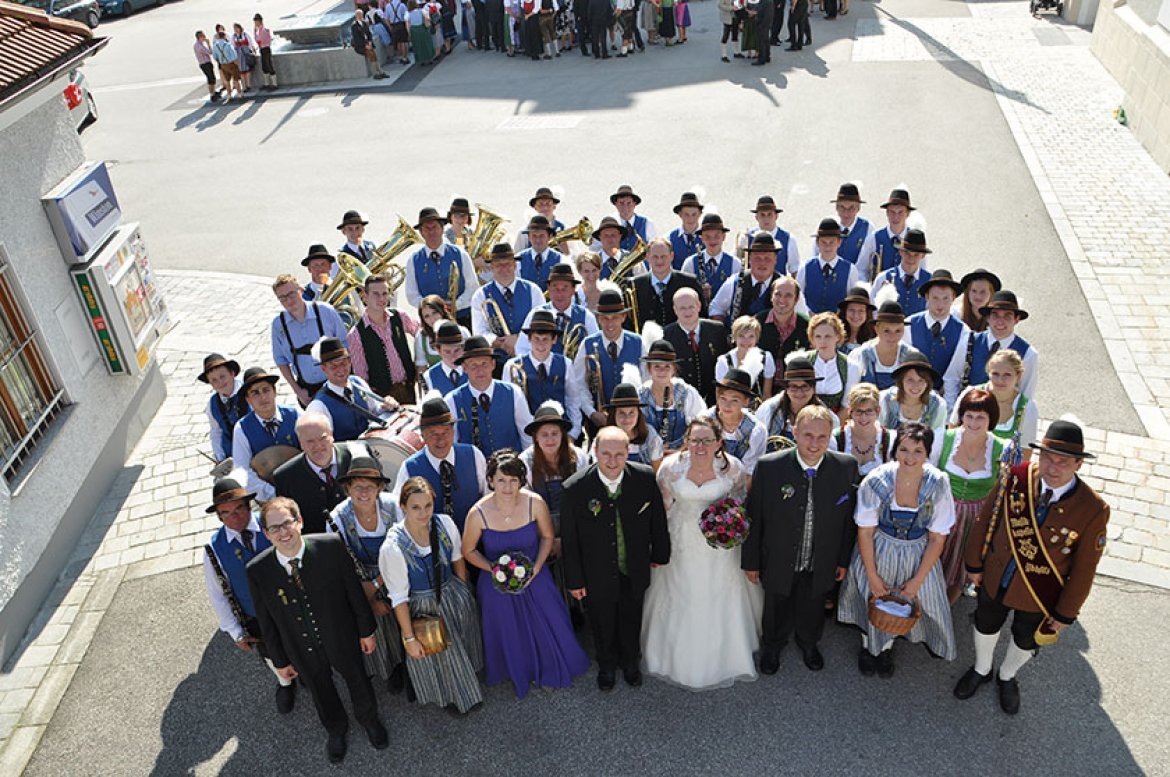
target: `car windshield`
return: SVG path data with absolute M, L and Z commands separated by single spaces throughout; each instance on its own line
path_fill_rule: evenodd
M 41 10 L 48 11 L 50 4 L 50 0 L 14 0 L 18 3 L 23 5 Z

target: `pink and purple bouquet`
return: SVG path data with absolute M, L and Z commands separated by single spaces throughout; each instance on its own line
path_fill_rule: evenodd
M 741 544 L 746 538 L 751 521 L 743 505 L 739 500 L 728 497 L 711 504 L 702 513 L 699 519 L 699 527 L 708 545 L 718 549 L 731 549 Z
M 533 571 L 533 562 L 520 552 L 509 552 L 501 555 L 493 564 L 491 568 L 491 580 L 495 588 L 503 593 L 514 594 L 520 593 L 531 578 Z

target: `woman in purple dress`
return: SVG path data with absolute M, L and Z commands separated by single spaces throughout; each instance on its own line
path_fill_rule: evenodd
M 488 461 L 486 476 L 492 491 L 469 510 L 461 548 L 467 561 L 485 572 L 477 580 L 482 619 L 486 682 L 489 686 L 511 678 L 518 697 L 524 697 L 532 684 L 551 688 L 571 686 L 574 677 L 585 672 L 590 662 L 574 636 L 568 610 L 546 565 L 554 540 L 554 531 L 547 507 L 539 496 L 523 488 L 528 468 L 514 452 L 502 449 Z M 503 554 L 523 554 L 534 564 L 528 583 L 517 593 L 504 593 L 495 588 L 489 571 L 496 560 Z

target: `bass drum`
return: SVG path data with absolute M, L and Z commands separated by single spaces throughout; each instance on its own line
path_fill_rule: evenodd
M 360 438 L 369 448 L 371 452 L 379 461 L 385 477 L 391 482 L 387 484 L 388 491 L 395 479 L 399 469 L 408 457 L 424 448 L 419 425 L 420 415 L 417 409 L 411 406 L 404 406 L 384 419 L 387 425 L 384 429 L 372 429 L 363 434 Z

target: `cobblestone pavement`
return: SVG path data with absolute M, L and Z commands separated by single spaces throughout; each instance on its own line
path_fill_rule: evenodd
M 1105 494 L 1114 508 L 1103 573 L 1170 588 L 1170 526 L 1164 513 L 1170 491 L 1170 352 L 1159 314 L 1170 301 L 1170 271 L 1165 262 L 1165 246 L 1170 245 L 1170 183 L 1129 132 L 1111 119 L 1122 92 L 1088 50 L 1088 32 L 1046 18 L 1030 20 L 1022 3 L 970 3 L 972 18 L 861 20 L 857 25 L 854 61 L 934 61 L 980 68 L 990 81 L 1085 292 L 1117 370 L 1150 436 L 1144 437 L 1087 429 L 1089 447 L 1103 453 L 1082 472 L 1089 483 Z M 22 772 L 85 654 L 99 623 L 122 581 L 195 565 L 216 519 L 206 514 L 210 464 L 196 449 L 209 450 L 203 407 L 208 389 L 194 380 L 204 354 L 217 349 L 247 364 L 269 365 L 268 324 L 275 308 L 266 278 L 206 273 L 160 273 L 176 323 L 157 354 L 168 385 L 168 397 L 107 498 L 100 504 L 71 564 L 43 609 L 16 661 L 0 675 L 0 775 Z

